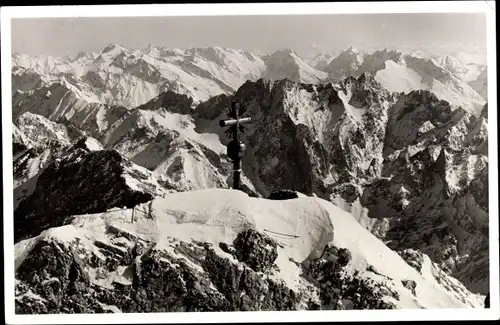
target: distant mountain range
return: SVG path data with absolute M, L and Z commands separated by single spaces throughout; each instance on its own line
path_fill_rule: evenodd
M 451 56 L 424 59 L 417 55 L 404 54 L 398 51 L 381 50 L 366 54 L 352 47 L 338 54 L 321 54 L 307 61 L 288 48 L 268 55 L 259 55 L 252 52 L 218 47 L 196 48 L 185 50 L 151 46 L 144 50 L 131 50 L 117 44 L 111 44 L 98 53 L 80 53 L 74 58 L 31 57 L 15 53 L 12 58 L 13 91 L 23 91 L 58 83 L 70 90 L 78 98 L 88 102 L 133 107 L 143 104 L 167 90 L 192 97 L 194 105 L 220 94 L 231 94 L 248 80 L 254 81 L 260 78 L 275 80 L 286 78 L 296 82 L 311 83 L 334 81 L 349 76 L 358 76 L 366 72 L 373 74 L 376 80 L 389 90 L 395 92 L 407 92 L 421 89 L 433 91 L 439 98 L 473 111 L 479 111 L 486 100 L 481 72 L 485 71 L 485 66 L 472 63 L 464 64 L 458 59 Z

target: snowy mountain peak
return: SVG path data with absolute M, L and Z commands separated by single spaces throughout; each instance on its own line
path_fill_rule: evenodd
M 344 52 L 351 52 L 349 53 L 359 54 L 363 52 L 357 48 L 353 46 L 351 46 Z
M 346 77 L 354 75 L 363 62 L 364 60 L 364 56 L 362 52 L 351 46 L 351 47 L 342 52 L 335 58 L 325 67 L 324 71 L 328 72 L 331 77 L 335 79 L 342 79 Z
M 281 59 L 285 60 L 288 58 L 292 58 L 300 60 L 303 60 L 296 53 L 293 49 L 286 48 L 284 49 L 280 49 L 276 51 L 271 54 L 264 57 L 264 59 L 267 63 L 268 60 L 277 60 Z
M 263 76 L 264 78 L 272 80 L 289 79 L 296 82 L 300 82 L 314 84 L 326 79 L 327 75 L 325 72 L 315 69 L 305 62 L 301 57 L 296 54 L 296 52 L 290 49 L 283 49 L 275 52 L 269 56 L 265 57 L 264 61 L 266 65 L 266 70 Z
M 118 54 L 122 52 L 127 51 L 127 49 L 119 44 L 115 43 L 111 44 L 110 44 L 104 48 L 101 52 L 101 54 L 117 55 Z

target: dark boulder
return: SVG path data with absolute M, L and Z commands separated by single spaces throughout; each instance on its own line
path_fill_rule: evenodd
M 273 200 L 285 200 L 298 198 L 298 196 L 297 192 L 291 190 L 283 189 L 276 189 L 278 190 L 273 190 L 268 197 L 268 199 Z
M 413 280 L 403 280 L 401 281 L 404 287 L 411 291 L 413 295 L 416 295 L 416 289 L 417 283 Z

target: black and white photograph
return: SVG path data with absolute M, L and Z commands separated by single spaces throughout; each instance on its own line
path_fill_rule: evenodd
M 498 194 L 495 1 L 443 1 L 405 7 L 404 2 L 376 3 L 191 4 L 191 15 L 183 5 L 102 6 L 2 8 L 2 100 L 5 302 L 9 323 L 66 323 L 86 321 L 101 322 L 170 322 L 185 317 L 223 322 L 228 314 L 233 321 L 274 320 L 353 320 L 368 310 L 380 312 L 386 319 L 415 320 L 432 310 L 443 317 L 467 317 L 471 319 L 499 319 L 498 252 Z

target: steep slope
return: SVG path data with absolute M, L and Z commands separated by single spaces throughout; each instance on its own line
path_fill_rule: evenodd
M 430 93 L 422 91 L 403 96 L 390 110 L 384 149 L 384 164 L 381 178 L 373 181 L 364 191 L 361 202 L 369 211 L 368 216 L 372 218 L 389 218 L 389 225 L 377 233 L 394 249 L 417 248 L 428 255 L 442 266 L 444 270 L 457 277 L 473 291 L 485 293 L 489 290 L 488 273 L 488 170 L 486 105 L 479 119 L 460 109 L 452 110 L 448 104 L 440 101 Z
M 469 85 L 485 100 L 487 100 L 487 68 L 485 68 L 478 76 L 475 80 L 469 82 Z
M 13 123 L 12 126 L 12 138 L 13 152 L 13 156 L 14 158 L 23 153 L 24 151 L 33 146 L 33 144 L 29 138 L 21 131 L 20 131 L 18 127 Z
M 395 99 L 370 77 L 364 75 L 358 79 L 349 79 L 343 84 L 336 86 L 331 84 L 317 85 L 298 84 L 287 80 L 273 82 L 262 79 L 254 83 L 248 82 L 239 89 L 232 98 L 245 105 L 253 121 L 248 127 L 248 151 L 243 164 L 244 170 L 260 193 L 267 196 L 274 187 L 291 188 L 307 194 L 315 193 L 321 197 L 327 198 L 332 192 L 331 186 L 335 183 L 343 183 L 374 173 L 378 163 L 373 158 L 381 155 L 384 132 L 384 114 L 388 104 Z M 224 118 L 220 99 L 214 99 L 210 110 L 202 104 L 194 112 L 198 118 L 199 132 L 222 133 L 217 123 L 219 118 Z M 353 143 L 353 138 L 358 139 L 358 143 Z M 293 160 L 297 164 L 288 164 Z
M 326 67 L 330 64 L 331 61 L 337 57 L 338 57 L 339 53 L 335 52 L 331 52 L 333 53 L 319 53 L 317 54 L 313 57 L 306 61 L 310 66 L 318 70 L 322 71 L 326 71 Z
M 487 200 L 481 186 L 485 186 L 487 175 L 487 109 L 483 108 L 480 117 L 451 106 L 428 91 L 412 91 L 407 94 L 392 95 L 371 76 L 364 74 L 357 79 L 350 77 L 339 84 L 311 85 L 299 84 L 284 80 L 276 82 L 262 80 L 246 83 L 230 98 L 244 104 L 253 120 L 246 135 L 248 150 L 242 168 L 260 194 L 267 197 L 273 188 L 288 188 L 332 201 L 353 214 L 360 223 L 396 250 L 412 249 L 421 250 L 448 272 L 460 277 L 468 287 L 477 292 L 485 293 L 488 281 L 485 245 L 488 241 L 487 228 Z M 194 113 L 199 132 L 220 132 L 217 122 L 223 116 L 225 98 L 221 97 L 199 106 Z M 471 207 L 463 211 L 442 209 L 439 205 L 453 207 L 459 202 L 469 202 Z M 473 226 L 454 226 L 467 220 L 475 212 L 478 219 Z M 481 201 L 479 207 L 470 202 Z
M 24 112 L 16 121 L 16 125 L 18 129 L 27 139 L 26 141 L 38 145 L 43 145 L 51 141 L 59 142 L 63 145 L 68 145 L 73 141 L 81 137 L 82 133 L 76 128 L 59 123 L 55 123 L 40 115 L 28 112 Z
M 62 153 L 64 148 L 70 146 L 71 143 L 83 137 L 83 133 L 70 125 L 52 122 L 42 116 L 26 112 L 19 117 L 13 127 L 13 146 L 14 150 L 13 159 L 14 187 L 16 187 L 34 176 L 50 162 Z
M 306 197 L 280 202 L 251 198 L 239 191 L 223 190 L 205 190 L 167 195 L 142 205 L 134 223 L 130 223 L 131 210 L 116 210 L 101 214 L 76 216 L 64 226 L 46 231 L 40 235 L 16 244 L 16 309 L 18 313 L 85 312 L 142 312 L 333 309 L 450 308 L 468 308 L 481 307 L 482 302 L 454 279 L 440 273 L 425 256 L 413 267 L 360 226 L 351 216 L 325 201 Z M 273 235 L 272 228 L 295 234 L 296 238 Z M 58 265 L 57 270 L 50 265 Z
M 280 50 L 264 58 L 266 69 L 262 77 L 271 80 L 279 80 L 287 78 L 288 79 L 296 82 L 309 83 L 314 84 L 326 79 L 327 75 L 326 73 L 313 68 L 302 59 L 292 50 L 288 49 Z
M 65 82 L 52 84 L 48 87 L 43 87 L 27 93 L 16 92 L 13 96 L 13 110 L 12 115 L 13 121 L 17 120 L 22 114 L 28 112 L 42 116 L 54 122 L 69 122 L 75 127 L 93 137 L 99 138 L 104 131 L 120 117 L 127 113 L 126 107 L 110 106 L 90 101 L 78 89 L 71 85 Z
M 226 149 L 221 143 L 217 135 L 210 133 L 196 133 L 194 121 L 191 116 L 171 112 L 163 108 L 155 111 L 137 110 L 127 118 L 115 124 L 106 137 L 105 142 L 108 147 L 113 147 L 132 161 L 151 170 L 166 187 L 181 191 L 217 187 L 227 188 L 230 184 L 231 165 L 226 155 Z M 242 182 L 251 193 L 256 194 L 252 186 L 243 174 Z
M 88 148 L 84 140 L 70 149 L 67 154 L 55 159 L 31 179 L 16 189 L 20 195 L 15 195 L 16 205 L 14 216 L 15 242 L 31 237 L 62 222 L 70 215 L 75 214 L 103 212 L 112 207 L 132 207 L 139 203 L 145 202 L 156 196 L 166 192 L 147 169 L 136 165 L 125 159 L 117 152 L 113 150 L 102 150 L 94 151 Z
M 31 195 L 36 187 L 37 179 L 46 167 L 77 150 L 94 151 L 99 151 L 103 149 L 100 143 L 95 139 L 87 137 L 83 137 L 69 145 L 65 146 L 53 140 L 49 145 L 42 147 L 32 146 L 24 153 L 15 158 L 13 162 L 14 170 L 14 210 L 18 208 L 19 203 L 26 198 Z
M 464 81 L 469 82 L 476 79 L 480 72 L 477 65 L 473 64 L 464 64 L 456 58 L 450 55 L 441 56 L 436 59 L 436 63 L 452 73 L 454 75 Z
M 159 94 L 168 90 L 191 97 L 196 104 L 213 96 L 232 92 L 247 80 L 254 80 L 261 76 L 265 66 L 261 58 L 252 52 L 217 47 L 203 48 L 193 48 L 185 51 L 177 49 L 168 49 L 152 46 L 144 51 L 128 49 L 118 44 L 110 44 L 99 53 L 80 53 L 74 58 L 30 57 L 26 55 L 17 54 L 12 56 L 13 72 L 13 93 L 18 90 L 27 91 L 38 89 L 43 86 L 47 87 L 54 83 L 67 83 L 78 90 L 89 101 L 105 104 L 132 107 L 144 104 Z
M 392 92 L 401 92 L 408 93 L 414 90 L 429 90 L 441 99 L 454 105 L 459 106 L 474 114 L 479 115 L 485 101 L 480 95 L 465 82 L 443 67 L 433 59 L 419 57 L 415 55 L 404 54 L 398 51 L 384 49 L 364 56 L 361 65 L 359 55 L 354 51 L 346 51 L 330 63 L 330 74 L 333 78 L 337 72 L 341 77 L 347 73 L 353 76 L 357 77 L 364 73 L 372 74 L 383 87 Z

